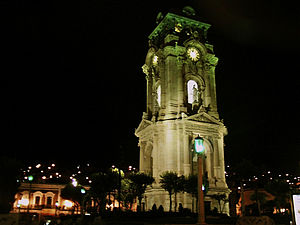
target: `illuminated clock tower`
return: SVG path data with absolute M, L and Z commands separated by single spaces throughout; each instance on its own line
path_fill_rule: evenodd
M 210 208 L 218 207 L 216 200 L 210 198 L 209 195 L 216 194 L 230 194 L 225 179 L 224 152 L 224 137 L 227 133 L 227 129 L 219 118 L 217 109 L 215 75 L 215 70 L 218 60 L 213 51 L 213 46 L 207 43 L 207 32 L 210 25 L 197 20 L 194 11 L 191 7 L 185 7 L 180 15 L 169 13 L 163 17 L 160 12 L 158 19 L 158 25 L 149 36 L 149 49 L 142 69 L 146 76 L 147 84 L 147 108 L 143 115 L 142 120 L 135 133 L 139 139 L 140 155 L 140 171 L 151 174 L 155 179 L 153 187 L 147 190 L 145 201 L 146 209 L 150 209 L 154 203 L 158 206 L 162 204 L 165 210 L 169 210 L 169 196 L 160 186 L 159 182 L 161 174 L 167 171 L 173 171 L 180 175 L 187 176 L 191 174 L 197 174 L 197 157 L 193 151 L 194 138 L 199 135 L 204 138 L 205 154 L 203 173 L 207 175 L 209 186 L 205 201 L 210 202 Z M 177 194 L 177 202 L 182 203 L 183 207 L 195 210 L 195 201 L 190 194 Z

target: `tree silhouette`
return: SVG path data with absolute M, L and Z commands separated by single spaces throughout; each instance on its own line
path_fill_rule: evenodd
M 90 185 L 91 186 L 90 193 L 90 197 L 94 197 L 93 198 L 97 204 L 98 205 L 94 207 L 96 208 L 99 207 L 100 212 L 101 211 L 105 210 L 106 202 L 106 198 L 108 194 L 118 188 L 118 173 L 113 171 L 109 171 L 108 173 L 98 172 L 100 173 L 95 173 L 91 176 L 92 182 Z
M 13 203 L 15 199 L 14 198 L 15 195 L 19 186 L 19 183 L 17 182 L 19 170 L 17 169 L 20 167 L 19 162 L 13 159 L 5 157 L 1 157 L 0 160 L 0 209 L 0 213 L 8 213 L 11 209 Z
M 175 194 L 175 210 L 176 212 L 177 202 L 177 193 L 183 191 L 184 189 L 184 176 L 180 176 L 180 178 L 176 172 L 168 171 L 166 172 L 165 172 L 159 177 L 161 177 L 160 181 L 161 187 L 167 191 L 169 193 L 170 205 L 169 211 L 171 212 L 172 210 L 172 194 Z
M 78 211 L 79 207 L 79 206 L 84 207 L 80 204 L 82 204 L 84 196 L 81 192 L 82 186 L 79 185 L 75 187 L 70 183 L 69 183 L 62 189 L 61 193 L 61 197 L 65 199 L 71 200 L 74 204 L 74 206 Z
M 154 178 L 150 175 L 142 173 L 131 173 L 128 177 L 132 182 L 130 185 L 130 187 L 135 195 L 137 196 L 139 202 L 139 206 L 138 211 L 140 211 L 141 207 L 141 202 L 144 194 L 148 185 L 150 185 L 154 182 Z

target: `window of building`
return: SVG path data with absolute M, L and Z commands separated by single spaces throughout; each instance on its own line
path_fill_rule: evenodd
M 40 196 L 36 196 L 35 199 L 35 204 L 36 206 L 40 205 Z
M 187 87 L 188 99 L 188 103 L 193 104 L 191 103 L 198 102 L 199 91 L 197 82 L 193 80 L 189 80 L 187 83 Z
M 46 203 L 47 207 L 51 207 L 52 203 L 52 197 L 47 197 L 47 202 Z

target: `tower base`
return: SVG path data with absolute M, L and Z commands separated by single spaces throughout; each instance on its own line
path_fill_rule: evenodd
M 155 188 L 150 188 L 146 190 L 145 195 L 145 209 L 146 211 L 151 210 L 154 204 L 156 204 L 157 210 L 161 204 L 165 212 L 167 212 L 170 210 L 170 200 L 168 192 L 163 189 L 159 187 Z M 192 210 L 194 208 L 196 211 L 196 204 L 195 199 L 193 203 L 193 199 L 191 195 L 187 193 L 177 193 L 177 206 L 176 211 L 178 211 L 179 203 L 181 203 L 183 207 L 184 208 L 188 208 Z M 175 196 L 173 193 L 172 198 L 172 211 L 175 211 Z
M 144 201 L 146 211 L 152 210 L 153 205 L 155 204 L 157 209 L 161 205 L 166 213 L 170 210 L 170 200 L 168 192 L 163 189 L 159 187 L 154 187 L 146 190 L 145 195 Z M 227 188 L 209 188 L 208 192 L 204 199 L 206 203 L 207 203 L 211 211 L 216 207 L 220 213 L 220 206 L 218 201 L 212 197 L 215 194 L 224 194 L 228 197 L 230 190 Z M 191 212 L 197 213 L 197 203 L 196 198 L 193 198 L 191 194 L 185 193 L 177 193 L 177 206 L 176 211 L 178 211 L 179 204 L 182 204 L 183 208 L 187 208 L 191 210 Z M 229 215 L 229 206 L 228 202 L 222 202 L 221 200 L 222 213 Z M 175 196 L 173 193 L 172 198 L 172 211 L 175 212 Z

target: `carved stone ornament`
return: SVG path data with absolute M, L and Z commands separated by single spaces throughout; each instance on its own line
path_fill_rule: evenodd
M 191 116 L 186 119 L 195 121 L 208 123 L 215 124 L 223 126 L 225 125 L 219 120 L 218 120 L 215 118 L 206 113 L 206 112 L 199 110 L 200 112 L 197 114 Z
M 146 73 L 144 74 L 149 75 L 149 66 L 145 64 L 142 66 L 143 73 Z
M 208 66 L 214 66 L 215 67 L 216 66 L 218 62 L 218 58 L 216 57 L 214 56 L 216 55 L 211 54 L 207 54 L 206 57 L 206 64 L 208 64 Z

